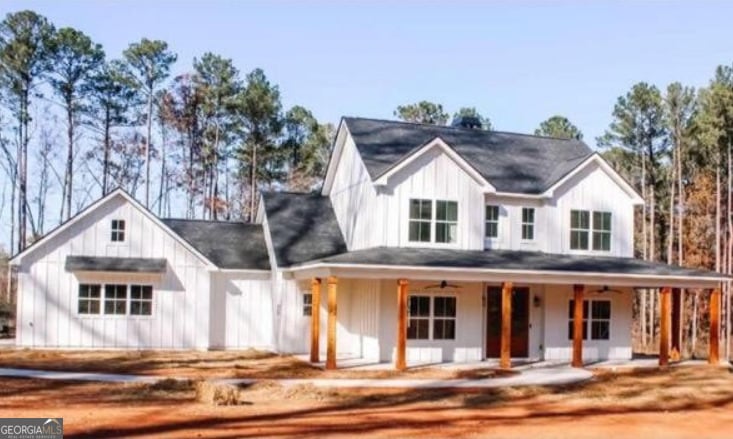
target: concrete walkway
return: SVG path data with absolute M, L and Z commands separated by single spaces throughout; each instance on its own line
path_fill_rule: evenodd
M 332 379 L 280 379 L 268 380 L 246 379 L 217 379 L 211 380 L 218 383 L 236 385 L 250 385 L 260 381 L 272 381 L 286 387 L 305 385 L 312 385 L 316 387 L 327 388 L 405 388 L 428 389 L 463 388 L 491 388 L 525 386 L 548 386 L 572 384 L 588 380 L 594 375 L 586 370 L 564 366 L 558 367 L 536 368 L 525 370 L 513 376 L 508 377 L 481 379 Z M 123 383 L 152 383 L 169 377 L 96 373 L 49 371 L 26 369 L 0 368 L 0 376 L 26 378 L 61 380 L 93 381 Z M 172 377 L 176 379 L 184 379 L 177 377 Z

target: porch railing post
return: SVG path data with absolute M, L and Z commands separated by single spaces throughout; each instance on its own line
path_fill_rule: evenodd
M 328 310 L 327 333 L 327 347 L 326 370 L 332 370 L 337 368 L 336 359 L 337 354 L 336 349 L 337 314 L 337 289 L 338 279 L 332 276 L 327 279 L 328 297 Z
M 311 333 L 310 356 L 310 361 L 317 364 L 320 360 L 319 356 L 320 318 L 320 306 L 321 278 L 313 278 L 311 281 Z
M 395 363 L 395 368 L 401 371 L 406 369 L 406 348 L 407 326 L 407 309 L 408 281 L 405 279 L 400 279 L 397 283 L 397 337 Z

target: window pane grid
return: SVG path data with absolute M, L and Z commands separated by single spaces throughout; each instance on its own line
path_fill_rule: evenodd
M 410 295 L 408 301 L 409 318 L 407 332 L 407 338 L 415 340 L 451 340 L 455 339 L 457 310 L 456 305 L 456 298 L 452 296 L 438 296 Z
M 100 314 L 101 294 L 101 286 L 94 284 L 80 284 L 79 288 L 78 314 Z
M 591 340 L 610 340 L 611 302 L 608 300 L 585 300 L 583 303 L 583 340 L 588 340 L 589 334 Z M 574 300 L 570 300 L 568 310 L 568 339 L 572 340 L 574 332 Z
M 455 243 L 457 240 L 457 202 L 447 201 L 440 201 L 439 199 L 436 203 L 436 215 L 435 234 L 437 243 Z
M 493 205 L 487 205 L 485 209 L 485 236 L 488 238 L 498 238 L 499 214 L 499 206 Z
M 152 286 L 148 285 L 130 285 L 130 315 L 152 315 Z
M 304 293 L 303 296 L 303 316 L 312 316 L 312 293 Z
M 534 230 L 535 208 L 522 208 L 522 228 L 521 226 L 523 240 L 534 240 Z
M 418 242 L 430 242 L 431 240 L 430 231 L 432 219 L 432 200 L 412 199 L 410 201 L 409 234 L 409 241 Z
M 125 239 L 125 220 L 111 220 L 111 242 L 123 242 Z
M 571 210 L 570 221 L 570 248 L 573 250 L 587 250 L 589 242 L 589 219 L 590 215 L 589 211 L 577 210 Z

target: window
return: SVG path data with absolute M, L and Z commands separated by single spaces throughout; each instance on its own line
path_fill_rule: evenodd
M 447 243 L 449 244 L 457 242 L 458 217 L 457 213 L 458 207 L 458 202 L 452 201 L 436 200 L 433 207 L 433 200 L 419 199 L 411 199 L 409 213 L 409 236 L 408 238 L 410 242 L 424 242 Z M 434 234 L 430 231 L 433 227 L 435 231 Z
M 95 284 L 79 284 L 78 309 L 78 314 L 100 314 L 101 292 L 101 285 Z
M 120 285 L 110 284 L 105 286 L 104 314 L 113 315 L 125 315 L 127 312 L 127 285 Z
M 589 211 L 579 210 L 571 210 L 570 239 L 570 249 L 575 250 L 580 250 L 578 249 L 586 250 L 588 249 L 589 221 Z
M 611 247 L 611 212 L 592 211 L 592 228 L 591 225 L 591 212 L 584 210 L 571 210 L 570 239 L 570 248 L 573 250 L 588 250 L 590 248 L 595 251 L 610 251 Z M 588 238 L 592 229 L 592 239 Z
M 583 339 L 587 341 L 590 327 L 590 334 L 591 340 L 610 340 L 611 301 L 607 300 L 585 300 L 583 303 Z M 568 339 L 573 340 L 574 316 L 574 300 L 570 300 L 568 311 Z
M 152 315 L 152 300 L 153 290 L 151 285 L 130 285 L 130 315 L 142 315 L 147 316 Z
M 432 212 L 432 200 L 410 199 L 409 220 L 409 241 L 414 242 L 431 242 L 431 230 Z
M 430 307 L 430 296 L 410 296 L 408 306 L 409 316 L 407 334 L 407 339 L 429 339 Z
M 446 339 L 451 340 L 455 339 L 456 309 L 456 297 L 440 296 L 434 297 L 433 340 L 439 340 Z
M 411 295 L 409 298 L 409 317 L 407 335 L 407 339 L 422 340 L 454 340 L 456 332 L 456 298 L 451 296 L 439 296 Z
M 304 293 L 303 296 L 303 304 L 302 315 L 305 316 L 312 316 L 312 293 Z
M 522 208 L 522 240 L 534 240 L 535 208 Z
M 593 233 L 592 244 L 593 250 L 602 251 L 610 251 L 611 243 L 611 212 L 599 212 L 593 211 Z
M 451 201 L 442 201 L 438 200 L 436 203 L 435 239 L 437 243 L 455 243 L 457 240 L 457 224 L 458 219 L 457 214 L 458 205 L 457 202 Z
M 117 219 L 111 221 L 111 242 L 124 242 L 125 238 L 125 221 Z
M 498 238 L 499 218 L 499 206 L 495 205 L 487 205 L 485 212 L 485 238 Z

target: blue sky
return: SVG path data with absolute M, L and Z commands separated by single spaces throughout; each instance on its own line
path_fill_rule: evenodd
M 733 4 L 722 2 L 452 2 L 383 1 L 360 2 L 272 1 L 27 1 L 3 0 L 0 13 L 29 8 L 47 16 L 55 25 L 77 27 L 104 45 L 109 57 L 118 57 L 129 43 L 144 37 L 166 40 L 180 57 L 174 72 L 189 70 L 193 58 L 209 50 L 232 59 L 243 73 L 260 66 L 281 89 L 284 105 L 302 104 L 313 111 L 320 120 L 335 122 L 343 115 L 391 118 L 396 105 L 426 99 L 441 103 L 451 112 L 462 106 L 474 106 L 491 118 L 496 129 L 531 133 L 542 120 L 556 113 L 564 114 L 582 129 L 589 144 L 607 128 L 615 99 L 638 81 L 647 81 L 662 87 L 675 80 L 698 87 L 707 83 L 716 65 L 733 63 L 733 29 L 730 25 Z

